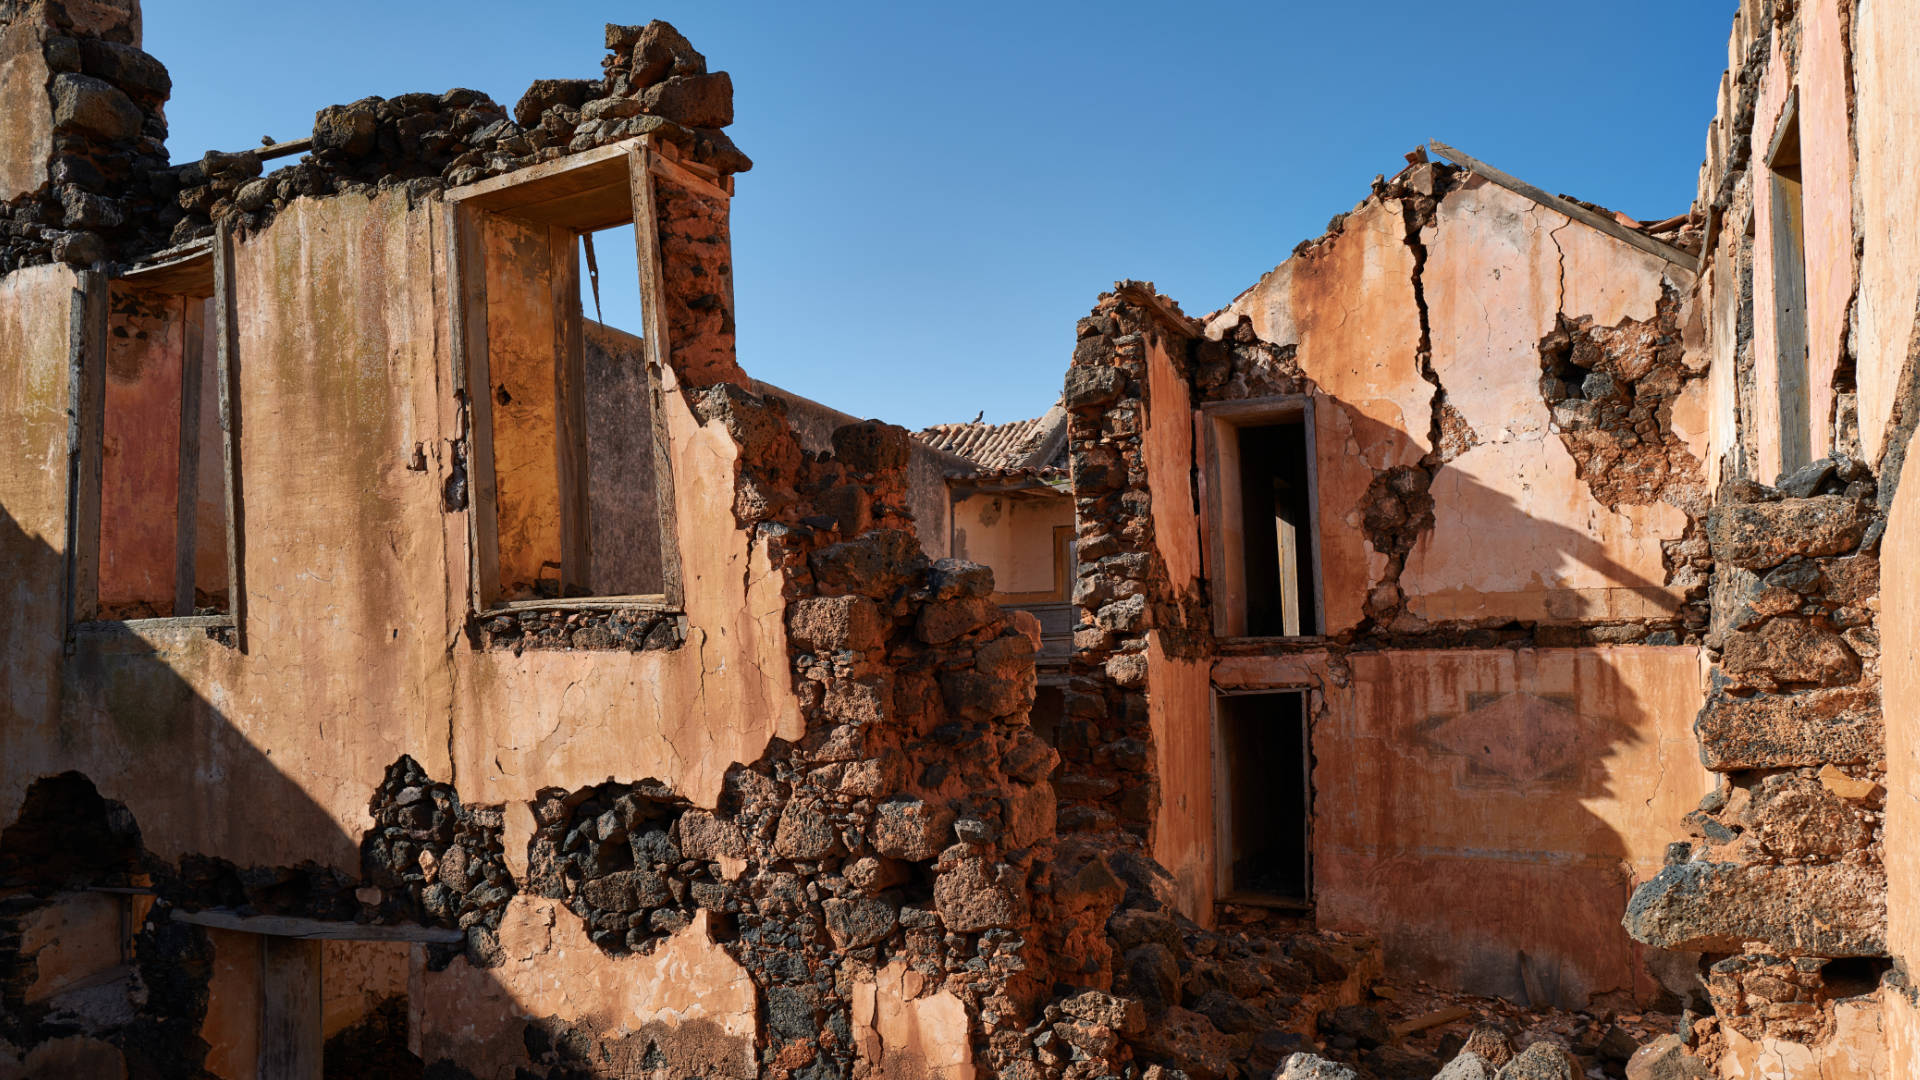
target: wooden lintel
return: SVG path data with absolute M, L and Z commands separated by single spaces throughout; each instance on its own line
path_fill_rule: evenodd
M 170 915 L 174 921 L 218 929 L 256 934 L 265 936 L 317 940 L 404 942 L 453 944 L 465 941 L 465 932 L 457 929 L 411 925 L 382 925 L 263 915 L 248 916 L 221 909 L 208 909 L 195 912 L 176 910 Z
M 1518 179 L 1436 139 L 1429 142 L 1429 149 L 1435 154 L 1461 166 L 1493 183 L 1640 250 L 1655 256 L 1692 273 L 1698 273 L 1699 259 L 1679 249 Z
M 696 172 L 685 163 L 671 159 L 661 154 L 653 154 L 650 159 L 652 171 L 667 178 L 679 186 L 708 197 L 729 200 L 732 195 L 713 179 Z
M 1125 282 L 1116 287 L 1116 293 L 1122 298 L 1140 305 L 1159 317 L 1168 327 L 1188 337 L 1199 337 L 1204 330 L 1199 321 L 1176 310 L 1162 297 L 1141 285 L 1133 282 Z

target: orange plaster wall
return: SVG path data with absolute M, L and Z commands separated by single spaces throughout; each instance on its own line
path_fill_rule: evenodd
M 1150 495 L 1156 546 L 1166 566 L 1168 579 L 1176 595 L 1184 594 L 1197 585 L 1201 576 L 1200 535 L 1193 494 L 1194 426 L 1187 382 L 1175 368 L 1160 339 L 1149 339 L 1146 359 L 1148 372 L 1147 423 L 1142 448 Z
M 1327 632 L 1335 635 L 1359 624 L 1366 591 L 1384 570 L 1385 558 L 1372 551 L 1361 528 L 1362 500 L 1376 470 L 1415 463 L 1427 452 L 1433 389 L 1418 370 L 1419 314 L 1413 287 L 1414 263 L 1398 201 L 1369 204 L 1346 217 L 1342 233 L 1323 249 L 1282 262 L 1208 324 L 1209 335 L 1218 338 L 1245 314 L 1262 340 L 1278 345 L 1298 345 L 1297 362 L 1323 392 L 1315 401 L 1320 556 Z
M 0 415 L 6 416 L 9 437 L 0 440 L 0 561 L 11 569 L 0 585 L 8 617 L 0 622 L 0 763 L 0 820 L 12 821 L 31 776 L 60 770 L 61 753 L 48 734 L 57 718 L 66 596 L 67 504 L 69 316 L 74 273 L 61 264 L 19 270 L 0 279 Z
M 1390 965 L 1413 976 L 1478 992 L 1524 998 L 1523 962 L 1548 995 L 1565 1007 L 1585 1005 L 1590 995 L 1626 990 L 1645 1002 L 1656 993 L 1646 954 L 1618 925 L 1632 886 L 1658 871 L 1675 822 L 1712 786 L 1698 759 L 1690 725 L 1702 699 L 1698 652 L 1690 647 L 1561 650 L 1392 652 L 1353 655 L 1349 685 L 1322 683 L 1328 706 L 1314 721 L 1315 893 L 1322 925 L 1380 934 Z
M 531 586 L 543 576 L 557 582 L 561 549 L 554 332 L 550 239 L 547 228 L 529 226 L 507 217 L 486 214 L 483 221 L 487 282 L 487 356 L 493 400 L 491 404 L 500 583 L 505 599 L 532 599 Z
M 220 1080 L 256 1080 L 258 1059 L 261 982 L 260 936 L 241 932 L 210 929 L 206 931 L 214 953 L 208 988 L 208 1007 L 199 1036 L 210 1045 L 205 1068 Z
M 660 944 L 651 954 L 610 957 L 589 941 L 583 923 L 559 903 L 522 894 L 510 901 L 498 933 L 503 962 L 490 969 L 476 969 L 459 957 L 442 971 L 428 971 L 420 955 L 411 963 L 411 998 L 416 1004 L 416 1036 L 423 1061 L 450 1060 L 485 1080 L 513 1080 L 514 1061 L 524 1059 L 523 1029 L 527 1020 L 550 1017 L 589 1025 L 610 1037 L 642 1030 L 666 1043 L 667 1056 L 691 1072 L 693 1058 L 719 1067 L 715 1075 L 750 1076 L 755 1074 L 754 1043 L 758 1036 L 757 993 L 748 973 L 711 937 L 710 912 L 699 912 L 692 923 Z
M 1475 446 L 1438 470 L 1432 483 L 1435 523 L 1411 552 L 1401 582 L 1412 612 L 1430 621 L 1495 619 L 1568 620 L 1657 617 L 1671 612 L 1679 600 L 1666 587 L 1661 541 L 1680 537 L 1687 519 L 1679 509 L 1663 503 L 1609 509 L 1596 500 L 1551 423 L 1551 414 L 1539 389 L 1540 341 L 1553 329 L 1557 312 L 1605 326 L 1654 319 L 1667 264 L 1474 176 L 1441 202 L 1436 223 L 1422 233 L 1429 254 L 1424 273 L 1436 376 L 1475 437 Z M 1686 418 L 1699 451 L 1705 453 L 1703 385 Z
M 1154 739 L 1155 769 L 1161 790 L 1151 837 L 1153 857 L 1173 874 L 1179 910 L 1202 925 L 1213 926 L 1216 885 L 1216 848 L 1214 802 L 1212 698 L 1208 660 L 1179 660 L 1166 655 L 1157 632 L 1148 637 L 1148 711 Z
M 711 807 L 728 764 L 755 759 L 773 736 L 798 737 L 799 715 L 787 665 L 780 578 L 731 515 L 736 446 L 720 425 L 700 425 L 671 385 L 664 396 L 675 475 L 689 642 L 681 649 L 638 653 L 476 652 L 465 636 L 466 519 L 442 510 L 454 430 L 437 207 L 392 197 L 296 202 L 267 229 L 236 244 L 242 483 L 245 504 L 246 652 L 215 644 L 200 629 L 150 625 L 115 634 L 85 635 L 67 665 L 65 704 L 55 687 L 60 641 L 60 531 L 65 514 L 66 271 L 17 273 L 3 283 L 20 301 L 0 306 L 0 347 L 32 354 L 4 368 L 8 407 L 24 420 L 35 460 L 8 459 L 0 483 L 3 505 L 55 544 L 46 575 L 17 580 L 18 610 L 39 620 L 3 629 L 9 648 L 7 760 L 0 803 L 11 809 L 33 778 L 75 768 L 132 811 L 148 846 L 163 859 L 208 852 L 247 866 L 313 861 L 357 874 L 368 801 L 388 765 L 407 753 L 474 803 L 509 804 L 510 829 L 530 826 L 524 802 L 540 787 L 656 777 Z M 425 472 L 407 468 L 417 444 L 429 459 Z M 523 860 L 525 831 L 507 844 Z
M 973 495 L 952 504 L 952 544 L 954 557 L 984 564 L 993 570 L 996 595 L 1050 593 L 1063 602 L 1069 598 L 1061 593 L 1062 568 L 1057 567 L 1054 528 L 1073 526 L 1073 504 L 1070 497 L 1055 495 L 1029 497 L 1000 493 Z M 1030 602 L 1031 597 L 1021 596 L 1019 602 Z

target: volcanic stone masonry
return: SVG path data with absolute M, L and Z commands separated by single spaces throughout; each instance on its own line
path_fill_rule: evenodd
M 166 68 L 145 52 L 136 0 L 0 0 L 0 595 L 0 1077 L 423 1077 L 440 1080 L 720 1077 L 881 1080 L 1579 1080 L 1880 1080 L 1920 1074 L 1914 703 L 1920 700 L 1920 495 L 1900 481 L 1920 406 L 1919 9 L 1869 0 L 1741 0 L 1694 205 L 1646 222 L 1533 187 L 1434 143 L 1222 309 L 1196 318 L 1144 281 L 1120 281 L 1074 329 L 1061 399 L 1007 464 L 938 453 L 886 422 L 817 423 L 830 410 L 750 380 L 736 351 L 730 209 L 739 173 L 732 82 L 666 22 L 608 26 L 599 77 L 537 80 L 510 110 L 467 88 L 324 106 L 309 136 L 169 163 Z M 627 595 L 573 595 L 595 456 L 582 395 L 579 236 L 634 220 L 646 323 L 630 348 L 593 354 L 646 395 L 642 433 L 665 585 Z M 135 516 L 174 592 L 122 602 L 89 593 L 125 554 L 101 539 Z M 553 544 L 503 580 L 505 491 L 550 508 Z M 925 509 L 986 496 L 1060 515 L 1017 537 L 1005 505 L 972 516 L 971 550 Z M 1040 610 L 1071 610 L 1072 650 L 1043 665 Z M 1246 459 L 1283 428 L 1298 470 Z M 120 487 L 164 496 L 127 503 L 101 476 L 151 466 Z M 1269 601 L 1294 621 L 1255 625 Z

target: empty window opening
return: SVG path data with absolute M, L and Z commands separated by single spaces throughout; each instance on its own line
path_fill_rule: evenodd
M 1778 370 L 1777 389 L 1780 420 L 1780 452 L 1782 473 L 1795 470 L 1812 460 L 1808 358 L 1807 293 L 1804 239 L 1804 210 L 1796 91 L 1786 104 L 1767 159 L 1770 201 L 1771 263 Z
M 88 380 L 88 395 L 96 395 L 94 439 L 97 471 L 83 471 L 82 484 L 97 519 L 97 545 L 90 554 L 90 573 L 79 580 L 75 606 L 82 621 L 229 615 L 227 448 L 221 421 L 219 338 L 225 327 L 212 296 L 211 254 L 193 261 L 203 272 L 178 272 L 106 283 L 104 345 L 96 354 L 104 370 Z
M 1240 493 L 1244 524 L 1242 556 L 1245 568 L 1248 634 L 1252 636 L 1294 636 L 1313 633 L 1317 626 L 1311 496 L 1305 423 L 1297 421 L 1237 429 L 1241 462 Z
M 1065 692 L 1063 686 L 1042 684 L 1036 688 L 1034 702 L 1030 712 L 1030 727 L 1034 734 L 1049 746 L 1057 746 L 1058 731 L 1059 725 L 1064 716 Z
M 1311 763 L 1304 691 L 1222 696 L 1218 701 L 1220 782 L 1221 874 L 1225 899 L 1306 905 L 1311 895 L 1310 857 Z
M 476 521 L 477 601 L 481 606 L 591 598 L 670 602 L 671 540 L 666 527 L 665 444 L 659 419 L 659 360 L 646 342 L 647 312 L 635 221 L 647 196 L 631 179 L 624 147 L 513 183 L 482 182 L 457 197 L 465 209 L 459 268 L 465 357 L 475 416 Z
M 1314 636 L 1323 632 L 1321 587 L 1317 565 L 1317 512 L 1312 407 L 1305 396 L 1206 405 L 1212 423 L 1208 426 L 1210 512 L 1212 523 L 1209 575 L 1215 586 L 1215 633 L 1225 637 L 1275 637 Z

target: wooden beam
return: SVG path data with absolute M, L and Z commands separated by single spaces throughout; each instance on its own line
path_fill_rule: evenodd
M 215 290 L 214 279 L 213 238 L 207 238 L 152 254 L 145 262 L 117 270 L 116 280 L 128 285 L 156 292 L 188 295 L 202 298 L 212 296 Z
M 313 139 L 309 136 L 273 143 L 247 152 L 262 160 L 268 160 L 310 151 L 313 146 Z
M 468 537 L 470 548 L 470 599 L 474 612 L 484 611 L 499 589 L 497 526 L 495 518 L 496 484 L 492 444 L 490 367 L 488 353 L 486 268 L 483 214 L 455 202 L 448 204 L 451 241 L 449 245 L 452 351 L 457 372 L 455 380 L 465 395 Z
M 69 319 L 69 368 L 68 583 L 70 626 L 93 621 L 98 611 L 98 572 L 106 367 L 109 315 L 109 283 L 105 274 L 95 271 L 80 271 L 72 294 Z
M 1437 140 L 1430 140 L 1429 147 L 1432 152 L 1467 169 L 1491 182 L 1640 250 L 1694 273 L 1698 272 L 1699 260 L 1694 256 L 1553 194 L 1526 183 Z
M 194 616 L 197 555 L 198 482 L 200 466 L 201 395 L 204 366 L 204 326 L 200 301 L 187 297 L 175 297 L 171 305 L 183 322 L 180 419 L 178 458 L 174 616 Z
M 323 947 L 319 941 L 271 936 L 260 943 L 261 975 L 260 1024 L 257 1076 L 277 1080 L 322 1080 L 324 1045 L 323 1014 Z
M 216 342 L 216 369 L 223 464 L 227 567 L 227 612 L 234 620 L 234 646 L 245 653 L 247 628 L 245 619 L 243 490 L 241 470 L 241 414 L 238 375 L 238 313 L 235 292 L 234 239 L 229 222 L 219 224 L 214 247 L 214 310 Z
M 663 378 L 671 369 L 671 343 L 665 309 L 666 297 L 664 272 L 660 247 L 660 223 L 654 183 L 653 152 L 643 143 L 630 147 L 629 179 L 636 248 L 652 431 L 655 494 L 662 575 L 662 588 L 668 603 L 677 608 L 685 603 L 676 526 L 678 515 L 663 395 Z
M 326 940 L 455 944 L 465 941 L 465 932 L 457 929 L 406 924 L 363 924 L 351 922 L 262 915 L 242 915 L 225 909 L 205 909 L 193 912 L 175 909 L 170 916 L 176 922 L 278 938 L 292 938 L 317 941 Z
M 577 233 L 570 229 L 552 225 L 549 230 L 549 280 L 553 327 L 555 432 L 560 510 L 561 556 L 561 597 L 592 594 L 592 580 L 588 488 L 589 454 L 586 429 L 584 356 Z

